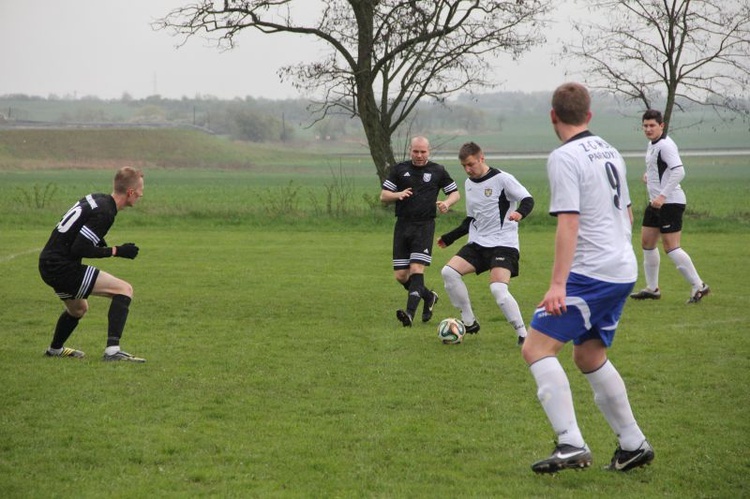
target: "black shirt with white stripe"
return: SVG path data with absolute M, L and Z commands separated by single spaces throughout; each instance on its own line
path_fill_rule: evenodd
M 413 189 L 411 196 L 402 200 L 396 201 L 395 208 L 395 216 L 402 220 L 413 221 L 424 221 L 436 218 L 436 204 L 441 188 L 446 195 L 458 190 L 458 187 L 447 171 L 442 165 L 429 161 L 422 167 L 414 166 L 411 160 L 391 166 L 388 176 L 382 185 L 382 189 L 394 192 L 399 192 L 409 188 Z
M 45 262 L 47 268 L 61 267 L 61 269 L 72 263 L 79 264 L 83 258 L 103 258 L 112 256 L 112 249 L 107 247 L 104 238 L 114 222 L 117 214 L 117 207 L 114 199 L 110 194 L 96 193 L 88 195 L 80 200 L 68 210 L 52 232 L 45 246 L 40 255 L 40 261 Z

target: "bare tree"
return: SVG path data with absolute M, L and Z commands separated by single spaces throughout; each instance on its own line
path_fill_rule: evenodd
M 486 79 L 490 56 L 503 52 L 517 58 L 532 46 L 544 42 L 542 17 L 549 9 L 549 0 L 318 0 L 322 10 L 317 21 L 306 25 L 294 19 L 295 7 L 311 0 L 203 0 L 197 3 L 174 10 L 155 24 L 157 28 L 171 30 L 187 38 L 202 32 L 215 35 L 219 46 L 234 48 L 237 36 L 245 29 L 254 29 L 266 34 L 288 33 L 309 36 L 325 43 L 331 51 L 322 60 L 283 68 L 278 72 L 282 78 L 290 78 L 295 86 L 319 97 L 314 108 L 320 118 L 330 114 L 345 113 L 361 120 L 378 176 L 382 182 L 395 160 L 392 137 L 422 99 L 443 101 L 450 95 L 475 88 L 486 88 L 492 84 Z
M 750 79 L 750 4 L 745 0 L 593 0 L 587 3 L 587 9 L 604 14 L 599 23 L 592 20 L 573 21 L 574 30 L 580 35 L 580 43 L 566 47 L 563 53 L 585 62 L 585 81 L 591 88 L 613 92 L 629 100 L 642 102 L 646 108 L 653 108 L 655 100 L 665 99 L 664 116 L 668 124 L 675 108 L 684 111 L 684 104 L 693 103 L 739 114 L 746 120 L 748 113 L 748 83 Z

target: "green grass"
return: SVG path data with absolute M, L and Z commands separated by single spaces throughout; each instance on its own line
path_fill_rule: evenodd
M 91 191 L 109 191 L 112 169 L 0 169 L 0 279 L 3 373 L 0 397 L 0 497 L 626 497 L 747 497 L 750 466 L 748 403 L 750 399 L 750 344 L 746 324 L 750 168 L 746 157 L 689 158 L 686 182 L 689 202 L 683 245 L 714 292 L 697 306 L 686 306 L 689 288 L 667 257 L 662 256 L 661 301 L 627 304 L 610 357 L 625 378 L 636 417 L 656 450 L 654 465 L 625 475 L 602 472 L 617 442 L 594 404 L 587 381 L 573 370 L 569 346 L 560 357 L 570 376 L 579 422 L 596 460 L 590 471 L 535 477 L 528 465 L 551 451 L 554 436 L 536 399 L 534 382 L 521 358 L 512 333 L 492 299 L 485 276 L 466 278 L 483 331 L 457 347 L 441 345 L 434 330 L 438 319 L 456 314 L 440 284 L 439 269 L 458 248 L 437 251 L 426 281 L 442 295 L 433 323 L 404 330 L 393 315 L 407 297 L 391 276 L 392 212 L 368 204 L 379 191 L 370 168 L 322 156 L 295 167 L 296 155 L 277 154 L 279 170 L 166 168 L 147 165 L 145 197 L 137 207 L 121 213 L 107 240 L 113 244 L 134 240 L 142 248 L 137 260 L 106 259 L 95 264 L 133 283 L 135 296 L 122 347 L 149 360 L 145 365 L 110 365 L 99 360 L 105 343 L 107 299 L 91 298 L 89 313 L 67 344 L 88 352 L 84 361 L 42 358 L 62 306 L 38 276 L 36 258 L 54 223 L 76 198 Z M 510 287 L 527 319 L 547 288 L 552 260 L 554 220 L 545 214 L 548 201 L 543 160 L 496 162 L 526 184 L 538 201 L 534 214 L 521 225 L 521 274 Z M 637 220 L 644 204 L 640 160 L 628 162 Z M 337 182 L 345 185 L 341 212 L 328 212 L 325 198 Z M 461 208 L 438 220 L 438 234 L 452 228 L 462 217 Z M 457 165 L 447 164 L 457 180 L 464 177 Z
M 216 225 L 274 226 L 281 223 L 305 230 L 310 227 L 337 226 L 345 221 L 358 227 L 388 226 L 392 225 L 392 209 L 382 209 L 377 201 L 381 186 L 368 163 L 359 159 L 312 156 L 304 168 L 283 167 L 262 171 L 255 169 L 209 169 L 144 167 L 146 178 L 145 196 L 135 211 L 117 223 L 142 225 L 159 223 L 171 226 L 209 221 Z M 721 156 L 717 157 L 685 156 L 687 177 L 682 184 L 688 196 L 687 226 L 692 230 L 720 232 L 746 232 L 750 227 L 750 159 L 746 156 Z M 75 200 L 92 191 L 109 191 L 113 169 L 85 169 L 21 170 L 0 168 L 0 226 L 14 227 L 31 221 L 45 226 L 65 212 Z M 505 160 L 491 161 L 492 165 L 512 173 L 530 190 L 536 201 L 535 215 L 525 222 L 529 228 L 553 228 L 555 220 L 546 215 L 549 195 L 544 159 Z M 647 202 L 645 189 L 640 179 L 643 172 L 642 158 L 628 159 L 630 188 L 635 218 L 639 222 Z M 445 161 L 446 166 L 460 186 L 466 176 L 457 161 Z M 456 225 L 463 217 L 463 200 L 448 218 Z M 282 154 L 276 160 L 283 164 L 288 157 Z M 296 155 L 292 155 L 288 162 L 294 163 Z
M 601 472 L 617 443 L 595 406 L 583 376 L 570 374 L 581 427 L 596 456 L 593 470 L 550 477 L 533 476 L 527 465 L 551 451 L 553 436 L 535 397 L 535 387 L 515 345 L 513 334 L 492 301 L 485 276 L 466 279 L 484 330 L 456 348 L 439 344 L 432 324 L 403 329 L 393 316 L 406 297 L 390 276 L 390 230 L 307 232 L 200 227 L 191 230 L 156 227 L 115 227 L 109 239 L 137 241 L 143 250 L 136 261 L 102 260 L 99 266 L 133 283 L 136 293 L 122 347 L 149 360 L 145 365 L 110 365 L 99 361 L 105 338 L 107 299 L 91 298 L 91 310 L 68 344 L 89 353 L 83 361 L 41 358 L 61 306 L 36 273 L 36 251 L 48 233 L 41 228 L 4 233 L 0 248 L 4 305 L 0 317 L 6 331 L 0 349 L 5 374 L 0 393 L 0 489 L 5 497 L 197 496 L 558 497 L 739 497 L 747 494 L 748 446 L 749 346 L 742 311 L 750 294 L 734 269 L 743 268 L 747 235 L 692 234 L 685 244 L 714 293 L 698 306 L 686 307 L 687 288 L 676 270 L 665 264 L 662 274 L 663 299 L 657 303 L 629 303 L 611 357 L 626 379 L 635 413 L 658 454 L 653 466 L 624 476 Z M 522 274 L 511 287 L 527 318 L 547 287 L 553 234 L 545 231 L 522 232 Z M 441 249 L 426 278 L 440 292 L 437 270 L 453 252 Z M 438 316 L 455 315 L 443 291 Z M 561 359 L 572 374 L 568 348 Z

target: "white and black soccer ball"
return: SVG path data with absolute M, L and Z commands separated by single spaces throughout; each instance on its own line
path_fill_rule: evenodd
M 460 320 L 455 318 L 446 318 L 441 321 L 438 326 L 438 336 L 443 344 L 460 344 L 463 340 L 466 330 L 464 323 Z

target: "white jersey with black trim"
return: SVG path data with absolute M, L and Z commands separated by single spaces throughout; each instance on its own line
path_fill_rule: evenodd
M 676 143 L 669 137 L 663 134 L 659 139 L 648 144 L 645 159 L 647 188 L 650 201 L 661 195 L 666 197 L 665 203 L 674 204 L 686 204 L 686 196 L 680 185 L 681 180 L 686 176 Z
M 466 203 L 467 216 L 473 218 L 469 231 L 468 241 L 484 247 L 494 247 L 501 246 L 519 249 L 518 222 L 509 220 L 508 216 L 516 210 L 518 203 L 523 199 L 531 196 L 528 190 L 510 174 L 491 167 L 489 171 L 482 179 L 466 179 L 465 183 Z
M 571 271 L 601 281 L 617 283 L 635 282 L 637 278 L 637 263 L 632 244 L 632 229 L 628 209 L 631 203 L 628 187 L 625 162 L 617 150 L 601 138 L 587 131 L 573 137 L 549 154 L 547 168 L 551 193 L 550 214 L 579 213 L 579 226 L 576 249 Z

